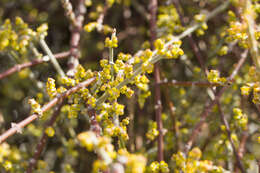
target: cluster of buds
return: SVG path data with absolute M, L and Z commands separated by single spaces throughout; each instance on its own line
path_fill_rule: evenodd
M 173 154 L 172 159 L 174 161 L 176 168 L 177 169 L 184 172 L 200 172 L 204 173 L 209 172 L 224 172 L 224 169 L 221 167 L 215 166 L 211 161 L 205 160 L 200 160 L 202 153 L 200 149 L 196 147 L 189 152 L 187 157 L 181 152 L 176 153 L 178 154 Z
M 222 84 L 222 85 L 226 83 L 227 81 L 227 79 L 223 77 L 220 77 L 220 75 L 219 71 L 215 70 L 210 70 L 209 74 L 208 74 L 207 78 L 209 82 L 214 83 Z
M 149 121 L 148 132 L 147 131 L 146 136 L 149 140 L 153 140 L 159 135 L 159 131 L 157 130 L 157 126 L 156 122 L 152 121 Z
M 40 104 L 35 101 L 35 99 L 29 99 L 28 103 L 31 105 L 31 113 L 33 113 L 34 115 L 34 113 L 39 115 L 40 116 L 43 114 Z
M 198 14 L 194 16 L 194 20 L 199 23 L 201 23 L 201 27 L 200 28 L 196 30 L 196 34 L 197 36 L 201 36 L 205 34 L 205 30 L 209 29 L 208 28 L 206 21 L 205 23 L 206 17 L 206 15 L 204 14 Z
M 233 111 L 234 115 L 234 119 L 238 126 L 242 128 L 242 129 L 246 129 L 247 127 L 248 119 L 247 115 L 242 113 L 242 110 L 238 108 L 234 108 Z
M 151 163 L 149 167 L 150 171 L 153 173 L 160 173 L 158 172 L 164 173 L 168 173 L 170 171 L 168 167 L 168 165 L 165 161 L 161 161 L 159 162 L 155 161 Z
M 13 51 L 14 57 L 18 53 L 21 58 L 26 57 L 28 50 L 30 50 L 33 46 L 33 42 L 43 38 L 47 35 L 48 26 L 47 24 L 43 24 L 36 29 L 36 31 L 34 31 L 28 27 L 28 24 L 23 21 L 20 17 L 16 17 L 15 22 L 12 24 L 10 20 L 6 19 L 1 27 L 0 32 L 0 51 Z
M 172 44 L 166 48 L 165 47 L 165 41 L 161 39 L 157 39 L 154 43 L 155 48 L 158 52 L 158 54 L 164 56 L 168 59 L 173 59 L 171 58 L 175 59 L 184 54 L 183 50 L 180 47 L 182 43 L 180 40 L 174 41 L 173 44 Z

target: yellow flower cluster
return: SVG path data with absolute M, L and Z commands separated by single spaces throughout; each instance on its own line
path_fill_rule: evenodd
M 237 21 L 231 21 L 229 25 L 229 28 L 227 30 L 227 35 L 226 40 L 227 42 L 231 42 L 236 40 L 238 41 L 238 45 L 243 48 L 248 48 L 248 42 L 247 27 L 246 25 L 241 23 Z
M 184 30 L 183 26 L 182 26 L 180 21 L 179 16 L 175 7 L 173 4 L 168 4 L 170 5 L 165 5 L 159 6 L 158 10 L 157 23 L 158 28 L 162 29 L 165 32 L 162 34 L 167 34 L 178 33 L 182 32 Z
M 29 25 L 25 23 L 20 17 L 16 17 L 15 22 L 12 24 L 10 20 L 8 19 L 7 18 L 1 26 L 0 33 L 0 51 L 14 51 L 13 54 L 19 53 L 21 57 L 26 57 L 27 54 L 30 49 L 30 44 L 37 40 L 41 38 L 44 38 L 47 34 L 48 26 L 47 24 L 43 24 L 36 29 L 36 31 L 34 31 L 27 26 Z
M 176 167 L 175 170 L 176 173 L 185 172 L 194 173 L 198 172 L 202 173 L 213 172 L 222 172 L 225 170 L 221 167 L 215 166 L 211 161 L 205 160 L 200 160 L 202 154 L 201 153 L 200 149 L 196 147 L 197 148 L 193 148 L 188 154 L 188 155 L 187 159 L 184 154 L 181 152 L 176 153 L 178 154 L 173 154 L 172 159 L 174 162 Z
M 208 23 L 204 22 L 206 18 L 206 15 L 204 14 L 198 14 L 194 16 L 194 20 L 199 23 L 201 23 L 201 24 L 200 28 L 196 30 L 196 34 L 197 36 L 201 36 L 205 34 L 205 30 L 209 29 L 208 28 L 207 24 Z
M 222 56 L 227 54 L 228 52 L 228 46 L 222 46 L 218 52 L 218 55 Z
M 147 161 L 145 157 L 141 155 L 137 154 L 132 154 L 128 153 L 126 149 L 120 149 L 118 152 L 117 156 L 117 160 L 122 163 L 125 164 L 125 172 L 128 173 L 143 173 L 145 170 L 146 163 Z
M 222 77 L 220 77 L 220 75 L 219 71 L 215 70 L 210 70 L 210 71 L 207 77 L 208 81 L 212 83 L 225 84 L 227 82 L 226 78 Z
M 4 168 L 5 171 L 10 172 L 14 172 L 17 170 L 15 169 L 20 169 L 21 167 L 20 161 L 22 157 L 21 154 L 21 153 L 18 149 L 14 147 L 10 147 L 10 145 L 4 142 L 5 143 L 0 144 L 0 168 Z M 20 164 L 17 164 L 18 163 Z
M 110 33 L 114 30 L 108 25 L 103 25 L 99 26 L 98 22 L 91 22 L 89 23 L 84 26 L 84 30 L 87 32 L 91 32 L 95 30 L 96 29 L 101 28 L 105 35 L 106 34 Z
M 246 114 L 243 114 L 241 109 L 237 108 L 233 108 L 234 117 L 235 121 L 238 125 L 240 127 L 245 130 L 247 127 L 248 118 Z
M 159 131 L 157 130 L 157 126 L 156 122 L 155 122 L 151 120 L 150 120 L 148 124 L 148 133 L 147 131 L 146 136 L 149 140 L 153 140 L 159 135 Z
M 168 165 L 165 161 L 161 161 L 159 162 L 155 161 L 151 163 L 149 167 L 149 170 L 153 173 L 160 173 L 158 172 L 164 173 L 168 173 L 169 171 Z
M 45 132 L 48 136 L 49 137 L 53 137 L 55 133 L 55 130 L 51 127 L 47 127 L 45 130 Z
M 56 96 L 57 94 L 56 85 L 55 84 L 55 80 L 51 78 L 48 78 L 47 82 L 46 83 L 46 90 L 50 98 L 52 98 Z
M 105 47 L 111 48 L 115 48 L 118 47 L 118 39 L 117 38 L 113 33 L 111 39 L 108 37 L 106 38 L 105 43 Z
M 253 100 L 252 100 L 255 104 L 260 103 L 260 85 L 259 81 L 260 73 L 257 71 L 255 66 L 251 66 L 248 71 L 247 75 L 245 77 L 247 78 L 248 82 L 240 88 L 242 96 L 243 95 L 249 95 L 252 90 L 253 92 Z
M 40 104 L 35 101 L 35 99 L 29 99 L 28 102 L 31 106 L 31 113 L 35 113 L 39 115 L 40 117 L 42 114 L 42 110 Z
M 175 59 L 184 54 L 183 50 L 180 47 L 182 43 L 180 40 L 176 41 L 174 41 L 172 45 L 171 45 L 166 48 L 165 47 L 165 42 L 161 39 L 157 39 L 154 43 L 155 48 L 158 52 L 158 54 L 164 56 L 168 59 L 173 59 L 171 58 Z

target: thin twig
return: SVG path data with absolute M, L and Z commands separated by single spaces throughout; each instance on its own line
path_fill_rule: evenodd
M 155 85 L 155 113 L 157 125 L 157 128 L 159 132 L 158 139 L 157 137 L 158 144 L 158 148 L 157 153 L 158 161 L 160 161 L 164 160 L 163 151 L 164 146 L 163 137 L 163 126 L 162 119 L 161 115 L 162 111 L 161 94 L 160 87 L 159 85 Z M 157 36 L 156 31 L 156 16 L 157 12 L 158 4 L 157 0 L 150 0 L 150 4 L 149 8 L 150 12 L 150 42 L 152 49 L 154 49 L 154 45 L 153 44 L 156 39 Z M 160 70 L 158 62 L 156 64 L 155 62 L 154 72 L 155 82 L 156 84 L 160 82 Z
M 82 28 L 84 20 L 84 16 L 86 12 L 86 8 L 84 2 L 84 0 L 78 0 L 78 4 L 76 10 L 76 25 L 73 25 L 71 30 L 71 34 L 70 47 L 71 56 L 68 62 L 68 65 L 69 69 L 67 73 L 67 75 L 73 77 L 75 72 L 75 70 L 79 63 L 79 60 L 78 60 L 80 56 L 79 47 L 80 40 Z
M 109 7 L 107 1 L 106 1 L 102 12 L 99 16 L 97 20 L 97 31 L 100 32 L 103 28 L 103 24 L 104 18 L 106 14 Z
M 73 25 L 76 25 L 76 16 L 74 12 L 73 13 L 73 9 L 72 5 L 69 0 L 61 0 L 62 6 L 64 8 L 65 12 L 65 16 L 70 20 Z
M 31 67 L 36 65 L 44 63 L 49 61 L 51 59 L 47 56 L 45 56 L 40 59 L 35 59 L 29 62 L 26 62 L 22 64 L 18 64 L 1 73 L 0 74 L 0 80 L 16 72 L 18 72 L 25 68 Z M 70 52 L 68 51 L 64 52 L 62 52 L 60 53 L 54 54 L 54 57 L 57 59 L 62 59 L 69 56 L 70 54 Z
M 43 133 L 43 134 L 36 147 L 33 158 L 30 159 L 29 164 L 29 165 L 26 172 L 28 173 L 32 173 L 33 169 L 34 169 L 37 162 L 45 146 L 48 139 L 48 137 L 44 129 Z M 60 102 L 56 108 L 55 106 L 55 110 L 53 114 L 52 115 L 51 119 L 46 123 L 45 122 L 44 128 L 45 129 L 53 125 L 55 122 L 57 118 L 60 113 L 60 111 L 63 105 L 63 102 L 61 102 L 61 104 Z
M 82 88 L 87 86 L 94 82 L 95 80 L 95 78 L 91 78 L 87 80 L 66 91 L 62 94 L 56 97 L 52 100 L 43 106 L 41 109 L 43 113 L 47 111 L 57 104 L 58 103 L 70 95 L 76 92 Z M 13 135 L 18 131 L 38 118 L 40 116 L 37 114 L 33 114 L 31 115 L 17 124 L 15 125 L 17 126 L 12 127 L 1 135 L 0 138 L 0 144 L 4 141 L 9 137 Z
M 222 119 L 224 125 L 227 132 L 228 137 L 232 147 L 233 151 L 234 154 L 237 162 L 238 166 L 240 169 L 242 173 L 246 173 L 245 169 L 242 163 L 241 158 L 240 158 L 237 150 L 236 149 L 234 142 L 232 138 L 230 129 L 229 124 L 221 108 L 221 106 L 219 101 L 218 99 L 217 103 L 221 118 L 221 121 Z
M 244 155 L 245 151 L 246 142 L 248 138 L 249 134 L 248 136 L 248 131 L 244 131 L 246 132 L 243 132 L 239 146 L 237 150 L 239 158 L 242 159 Z M 237 173 L 239 172 L 239 168 L 238 170 L 237 166 L 234 172 Z

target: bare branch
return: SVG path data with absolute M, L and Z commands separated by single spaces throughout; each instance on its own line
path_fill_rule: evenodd
M 78 5 L 76 9 L 76 25 L 73 25 L 71 29 L 71 33 L 70 48 L 71 56 L 68 62 L 68 65 L 69 69 L 67 73 L 68 76 L 74 76 L 75 70 L 79 63 L 80 52 L 79 51 L 79 45 L 81 34 L 83 24 L 84 20 L 84 16 L 86 12 L 86 8 L 84 2 L 84 0 L 78 0 Z
M 0 74 L 0 80 L 16 72 L 18 72 L 25 68 L 31 67 L 36 65 L 44 63 L 49 61 L 51 59 L 47 56 L 45 56 L 40 59 L 34 59 L 33 61 L 24 63 L 22 64 L 18 64 L 5 71 L 1 73 Z M 70 55 L 70 52 L 68 51 L 64 52 L 63 52 L 55 54 L 54 53 L 54 57 L 57 59 L 62 59 Z
M 164 160 L 163 151 L 164 146 L 163 137 L 163 129 L 162 116 L 161 118 L 162 111 L 161 94 L 160 87 L 159 85 L 155 85 L 155 113 L 157 125 L 157 128 L 159 132 L 158 139 L 157 137 L 158 143 L 158 148 L 157 152 L 158 161 L 160 161 Z M 157 0 L 150 0 L 150 4 L 149 8 L 150 12 L 150 42 L 152 49 L 154 49 L 154 45 L 153 44 L 156 39 L 156 16 L 157 12 L 158 4 Z M 159 83 L 160 81 L 160 70 L 158 62 L 155 64 L 154 71 L 155 83 Z

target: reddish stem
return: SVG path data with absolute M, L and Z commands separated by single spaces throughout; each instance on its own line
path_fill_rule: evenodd
M 84 20 L 84 16 L 86 12 L 86 8 L 84 2 L 84 0 L 78 0 L 78 5 L 75 13 L 76 15 L 76 25 L 72 25 L 71 33 L 70 48 L 71 56 L 68 62 L 69 71 L 66 73 L 70 76 L 74 76 L 75 70 L 79 63 L 79 60 L 78 60 L 80 56 L 79 47 L 80 40 L 82 28 Z
M 163 151 L 164 146 L 163 145 L 163 125 L 161 115 L 162 109 L 161 98 L 161 94 L 160 87 L 161 86 L 157 85 L 155 87 L 155 111 L 157 126 L 158 132 L 159 130 L 158 141 L 158 153 L 157 158 L 158 156 L 158 161 L 160 161 L 164 160 Z M 151 14 L 150 22 L 150 31 L 151 37 L 150 42 L 152 49 L 154 48 L 153 44 L 156 38 L 156 16 L 157 12 L 158 4 L 157 0 L 150 0 L 150 16 Z M 160 70 L 159 65 L 157 62 L 155 65 L 154 72 L 155 82 L 156 84 L 160 82 Z
M 22 64 L 18 64 L 1 73 L 0 74 L 0 80 L 16 72 L 18 72 L 25 68 L 26 68 L 37 65 L 43 63 L 47 62 L 42 59 L 35 59 L 30 62 L 27 62 Z M 63 52 L 55 54 L 54 57 L 57 59 L 61 59 L 66 57 L 70 55 L 70 53 L 68 50 L 67 52 Z

